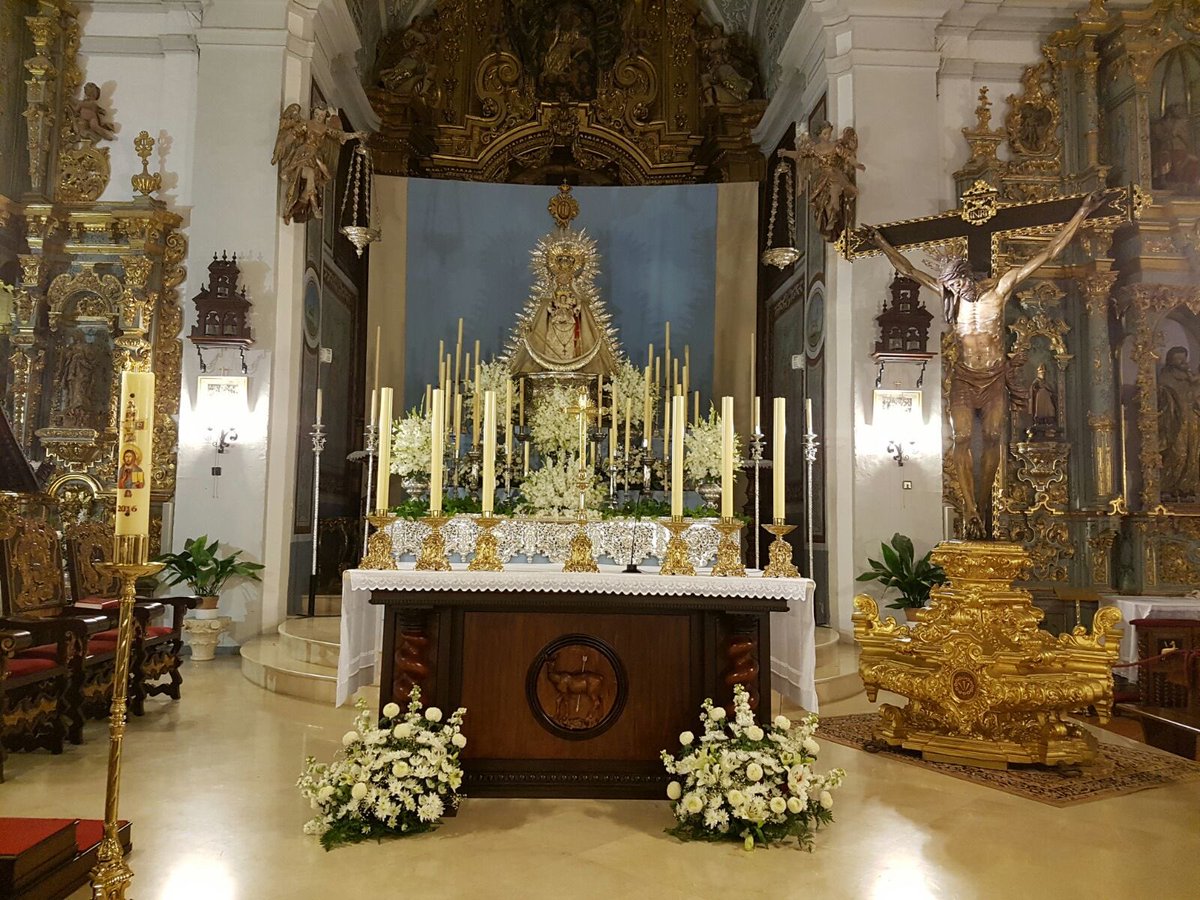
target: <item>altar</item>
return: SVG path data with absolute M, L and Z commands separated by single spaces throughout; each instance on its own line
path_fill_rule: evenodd
M 380 704 L 405 701 L 412 686 L 421 687 L 423 701 L 446 710 L 466 706 L 464 762 L 468 794 L 483 796 L 660 797 L 664 778 L 658 751 L 675 747 L 680 732 L 695 728 L 695 711 L 706 696 L 728 704 L 734 684 L 743 684 L 755 699 L 760 720 L 771 718 L 771 621 L 802 633 L 792 638 L 801 648 L 800 668 L 808 708 L 815 709 L 812 596 L 814 583 L 806 579 L 667 577 L 649 568 L 636 576 L 607 565 L 598 573 L 565 573 L 557 566 L 512 563 L 502 572 L 425 573 L 406 568 L 395 571 L 351 570 L 344 574 L 339 702 L 376 670 L 365 663 L 379 653 Z

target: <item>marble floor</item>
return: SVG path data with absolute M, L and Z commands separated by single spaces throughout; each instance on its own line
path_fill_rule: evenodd
M 663 833 L 671 821 L 667 803 L 467 799 L 459 816 L 432 835 L 326 851 L 300 830 L 309 813 L 293 786 L 304 755 L 331 756 L 348 724 L 349 712 L 268 693 L 241 677 L 237 658 L 221 657 L 215 663 L 186 666 L 183 703 L 154 699 L 127 732 L 121 814 L 134 821 L 133 897 L 142 900 L 392 897 L 451 898 L 790 898 L 1056 898 L 1194 897 L 1200 870 L 1200 783 L 1151 791 L 1060 810 L 826 742 L 821 764 L 844 767 L 850 775 L 837 796 L 836 825 L 818 834 L 812 855 L 792 848 L 747 853 L 735 845 L 681 844 Z M 103 805 L 106 729 L 93 722 L 83 744 L 57 757 L 42 753 L 9 756 L 9 782 L 0 786 L 0 809 L 6 815 L 99 817 Z M 869 709 L 861 696 L 826 709 L 831 714 Z

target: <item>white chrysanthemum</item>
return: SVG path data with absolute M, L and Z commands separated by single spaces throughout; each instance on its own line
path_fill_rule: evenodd
M 709 713 L 710 718 L 715 721 L 721 721 L 725 719 L 726 715 L 725 709 L 722 707 L 713 707 Z
M 668 785 L 666 791 L 668 798 L 673 801 L 679 800 L 682 795 L 682 785 L 677 781 L 671 781 Z
M 727 793 L 726 797 L 731 807 L 740 807 L 745 801 L 745 795 L 739 790 L 735 788 Z
M 392 702 L 387 704 L 383 708 L 382 713 L 385 718 L 391 719 L 396 717 L 400 712 L 400 708 L 397 703 Z
M 776 728 L 782 731 L 790 731 L 792 724 L 786 716 L 780 715 L 774 719 L 774 724 Z
M 392 767 L 392 772 L 395 777 L 402 778 L 406 777 L 410 771 L 410 766 L 405 762 L 401 760 L 394 763 Z
M 689 793 L 683 802 L 684 808 L 690 814 L 694 815 L 699 813 L 703 810 L 705 805 L 703 799 L 696 793 Z
M 820 792 L 819 799 L 820 805 L 826 810 L 831 810 L 833 806 L 833 798 L 829 791 L 823 791 Z
M 317 793 L 317 799 L 323 803 L 328 802 L 332 797 L 334 793 L 334 789 L 333 786 L 327 784 L 322 786 Z
M 779 815 L 784 813 L 787 809 L 788 803 L 783 797 L 775 796 L 770 799 L 769 803 L 769 807 L 772 813 Z
M 751 782 L 759 782 L 763 777 L 764 772 L 762 766 L 755 762 L 751 762 L 746 768 L 746 776 Z
M 467 741 L 466 737 L 460 733 L 455 733 L 451 739 L 451 741 L 455 747 L 461 749 L 465 748 Z
M 417 810 L 418 818 L 422 821 L 427 822 L 436 820 L 441 817 L 444 811 L 444 805 L 438 794 L 424 794 L 417 803 Z
M 349 731 L 342 736 L 342 743 L 344 747 L 348 747 L 359 740 L 359 735 L 357 731 Z
M 761 741 L 764 737 L 764 733 L 761 727 L 756 725 L 752 725 L 745 729 L 745 734 L 748 739 L 752 741 Z
M 352 798 L 356 800 L 361 800 L 365 798 L 368 792 L 368 785 L 364 782 L 359 781 L 352 786 L 351 793 Z
M 788 811 L 793 814 L 799 814 L 805 809 L 805 803 L 795 796 L 788 798 L 786 803 Z
M 817 756 L 820 750 L 820 746 L 818 742 L 811 737 L 805 737 L 802 743 L 805 752 L 812 756 Z
M 437 723 L 441 721 L 443 714 L 439 707 L 430 707 L 425 710 L 424 716 L 426 720 L 432 723 Z
M 412 733 L 412 724 L 405 722 L 396 725 L 392 731 L 394 737 L 399 740 L 407 739 Z
M 692 744 L 694 740 L 694 734 L 690 731 L 683 731 L 679 737 L 679 741 L 682 746 L 688 746 Z

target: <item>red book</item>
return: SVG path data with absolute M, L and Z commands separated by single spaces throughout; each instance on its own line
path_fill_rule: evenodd
M 100 610 L 109 610 L 119 608 L 121 602 L 119 598 L 110 598 L 88 597 L 74 604 L 80 608 Z

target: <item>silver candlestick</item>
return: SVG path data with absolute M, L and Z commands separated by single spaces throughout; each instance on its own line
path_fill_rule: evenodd
M 325 426 L 320 422 L 315 422 L 310 435 L 313 452 L 313 504 L 310 581 L 308 611 L 309 616 L 315 616 L 315 603 L 318 557 L 319 516 L 320 466 L 320 458 L 326 443 Z
M 367 468 L 366 493 L 364 500 L 362 547 L 362 556 L 366 557 L 367 549 L 367 543 L 370 529 L 366 517 L 371 510 L 372 491 L 374 483 L 374 467 L 377 448 L 376 443 L 376 426 L 373 421 L 367 423 L 364 429 L 364 448 L 367 455 Z
M 752 436 L 750 444 L 751 454 L 750 463 L 753 469 L 754 517 L 754 534 L 753 547 L 754 569 L 761 569 L 760 546 L 761 517 L 760 512 L 761 503 L 760 488 L 760 472 L 763 465 L 764 437 L 761 431 L 756 430 Z
M 813 516 L 813 468 L 817 457 L 818 443 L 816 434 L 809 425 L 810 429 L 803 435 L 804 447 L 807 515 L 806 520 L 806 531 L 808 570 L 807 574 L 809 578 L 814 578 Z

